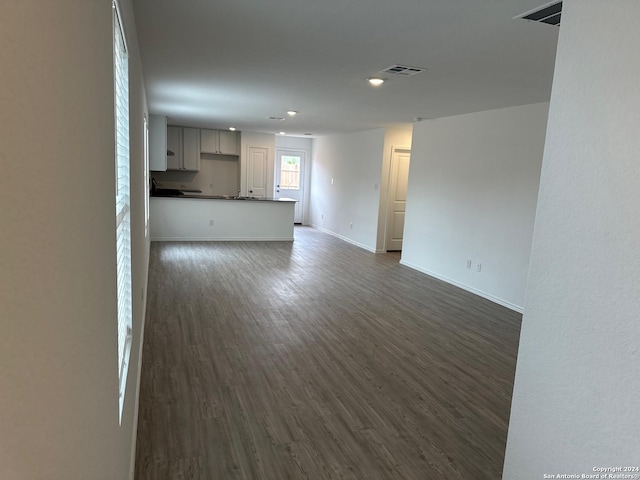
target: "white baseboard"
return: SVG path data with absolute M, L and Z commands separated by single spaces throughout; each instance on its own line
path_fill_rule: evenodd
M 525 312 L 523 306 L 516 305 L 487 293 L 476 289 L 465 284 L 461 283 L 449 278 L 428 270 L 412 264 L 401 259 L 400 264 L 406 266 L 422 273 L 443 281 L 450 284 L 491 301 L 521 314 Z
M 379 253 L 376 250 L 341 235 L 314 224 L 310 224 L 309 226 L 322 232 L 330 235 L 340 239 L 346 242 L 368 251 L 372 253 Z
M 294 241 L 294 237 L 281 237 L 265 238 L 243 237 L 230 237 L 232 238 L 224 237 L 151 237 L 151 242 L 162 241 L 168 242 L 175 241 L 181 241 L 185 242 L 194 241 L 194 242 L 199 241 L 250 241 L 254 242 L 259 241 Z

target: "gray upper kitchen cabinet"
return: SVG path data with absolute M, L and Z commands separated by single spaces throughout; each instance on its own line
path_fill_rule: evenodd
M 149 169 L 152 171 L 167 171 L 167 119 L 165 116 L 155 115 L 149 115 Z
M 200 149 L 201 153 L 215 154 L 232 155 L 238 156 L 240 154 L 239 149 L 239 139 L 238 132 L 232 131 L 223 131 L 203 129 L 200 131 L 201 139 Z
M 192 171 L 199 171 L 200 167 L 200 133 L 199 129 L 170 126 L 167 129 L 167 170 Z
M 167 166 L 167 170 L 182 170 L 182 127 L 169 126 L 167 129 L 166 139 L 167 147 L 166 156 Z
M 183 170 L 190 171 L 200 171 L 200 130 L 193 128 L 183 128 Z
M 240 155 L 239 136 L 238 132 L 234 131 L 219 131 L 219 137 L 220 153 L 227 155 Z

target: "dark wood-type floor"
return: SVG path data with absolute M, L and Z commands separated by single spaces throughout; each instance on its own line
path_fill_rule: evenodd
M 501 477 L 521 315 L 398 264 L 399 254 L 375 255 L 310 228 L 300 227 L 295 230 L 295 242 L 189 242 L 152 244 L 146 328 L 144 345 L 136 467 L 136 480 L 199 479 L 214 480 L 241 479 L 430 479 L 497 479 Z

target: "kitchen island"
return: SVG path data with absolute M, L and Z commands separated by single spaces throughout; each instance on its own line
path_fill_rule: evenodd
M 181 194 L 169 196 L 151 196 L 149 218 L 150 237 L 152 241 L 293 241 L 294 214 L 295 200 L 287 199 L 270 200 L 241 197 L 233 197 Z

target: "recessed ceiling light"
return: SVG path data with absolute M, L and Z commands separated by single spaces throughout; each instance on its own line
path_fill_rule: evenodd
M 294 110 L 288 110 L 287 113 L 290 116 L 295 116 L 298 112 Z
M 284 135 L 287 133 L 283 131 L 281 131 L 280 130 L 279 135 Z
M 234 127 L 229 127 L 230 132 L 231 131 L 235 131 L 237 129 Z
M 306 133 L 303 135 L 310 136 L 314 134 L 311 133 Z
M 373 86 L 378 86 L 382 85 L 385 81 L 385 79 L 377 77 L 370 77 L 372 78 L 367 78 L 367 81 Z
M 271 116 L 269 117 L 268 118 L 268 119 L 273 120 L 283 121 L 284 119 L 283 117 Z

